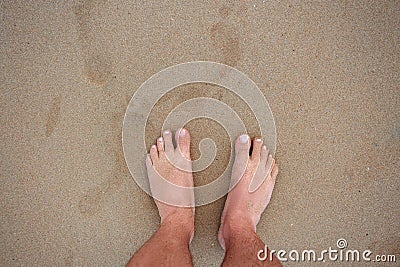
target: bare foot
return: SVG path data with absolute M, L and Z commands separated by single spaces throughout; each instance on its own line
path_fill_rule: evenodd
M 181 129 L 176 132 L 175 139 L 177 145 L 176 149 L 173 144 L 171 131 L 163 131 L 163 137 L 157 138 L 157 145 L 152 146 L 149 154 L 146 159 L 146 163 L 149 181 L 152 195 L 158 208 L 159 214 L 161 218 L 161 224 L 166 222 L 178 225 L 190 232 L 190 241 L 193 237 L 194 229 L 194 199 L 193 180 L 190 156 L 190 137 L 189 132 L 185 129 Z
M 278 167 L 272 156 L 264 145 L 261 139 L 256 138 L 253 142 L 252 156 L 249 156 L 250 144 L 250 139 L 248 135 L 242 135 L 235 141 L 235 160 L 232 171 L 232 181 L 240 180 L 232 190 L 228 194 L 224 209 L 222 214 L 220 227 L 218 235 L 218 239 L 221 246 L 225 251 L 231 232 L 231 228 L 236 226 L 241 227 L 250 228 L 255 231 L 261 215 L 267 206 L 270 200 L 278 171 Z

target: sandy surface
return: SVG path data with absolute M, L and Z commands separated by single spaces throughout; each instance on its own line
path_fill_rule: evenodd
M 351 249 L 370 249 L 376 254 L 397 254 L 399 262 L 400 228 L 399 190 L 400 164 L 400 79 L 399 75 L 400 55 L 400 5 L 398 1 L 372 1 L 332 3 L 328 1 L 305 4 L 301 1 L 278 3 L 274 1 L 229 2 L 199 1 L 163 4 L 157 1 L 138 4 L 125 1 L 2 1 L 0 5 L 1 31 L 1 114 L 0 231 L 1 235 L 0 266 L 122 266 L 151 235 L 158 226 L 158 216 L 152 201 L 133 181 L 124 161 L 121 142 L 121 131 L 125 107 L 137 88 L 153 74 L 171 65 L 197 60 L 207 60 L 225 63 L 242 71 L 255 81 L 267 98 L 275 117 L 278 136 L 277 158 L 280 164 L 280 172 L 272 201 L 258 228 L 259 235 L 272 249 L 326 249 L 330 246 L 335 247 L 337 238 L 346 238 Z M 155 106 L 147 139 L 150 144 L 157 135 L 163 119 L 174 106 L 194 95 L 213 97 L 233 105 L 246 122 L 251 135 L 257 135 L 257 128 L 244 104 L 239 102 L 227 91 L 215 86 L 193 85 L 180 88 L 166 96 Z M 215 236 L 224 199 L 196 210 L 196 235 L 191 245 L 195 266 L 218 266 L 224 256 Z M 193 153 L 198 155 L 197 144 L 202 137 L 212 137 L 220 148 L 230 147 L 224 139 L 226 135 L 218 124 L 197 120 L 188 125 L 194 138 Z M 217 157 L 220 163 L 195 176 L 197 184 L 206 183 L 223 169 L 229 155 L 219 148 Z M 309 266 L 309 264 L 287 263 L 286 266 Z M 324 266 L 336 266 L 340 264 L 329 262 Z

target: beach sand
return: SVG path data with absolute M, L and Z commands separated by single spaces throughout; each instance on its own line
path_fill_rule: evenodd
M 280 169 L 272 200 L 256 231 L 271 249 L 314 249 L 319 251 L 334 247 L 339 238 L 347 239 L 349 249 L 370 250 L 375 254 L 396 254 L 399 262 L 400 224 L 399 178 L 400 174 L 400 48 L 400 5 L 398 1 L 322 2 L 306 3 L 299 1 L 280 3 L 273 1 L 230 2 L 202 1 L 176 3 L 112 1 L 4 1 L 0 2 L 1 64 L 0 88 L 1 120 L 0 225 L 1 229 L 0 266 L 123 266 L 157 228 L 159 220 L 154 201 L 136 185 L 127 168 L 122 150 L 121 133 L 125 110 L 136 89 L 154 73 L 178 63 L 202 60 L 224 63 L 244 72 L 257 84 L 269 102 L 277 127 L 277 159 Z M 165 96 L 156 106 L 151 116 L 146 140 L 149 146 L 158 135 L 164 118 L 174 106 L 194 96 L 212 97 L 231 104 L 246 123 L 251 137 L 259 134 L 248 108 L 225 89 L 212 85 L 196 84 L 181 87 Z M 224 257 L 216 236 L 224 198 L 197 209 L 195 235 L 191 248 L 195 266 L 218 266 Z M 193 155 L 199 156 L 198 141 L 208 136 L 216 142 L 218 163 L 195 175 L 196 184 L 206 184 L 219 174 L 229 158 L 229 143 L 221 126 L 207 120 L 196 120 L 187 125 L 193 137 Z M 284 266 L 310 266 L 310 263 L 287 262 Z M 340 266 L 362 266 L 366 263 L 344 263 Z M 336 262 L 327 261 L 325 266 L 339 266 Z

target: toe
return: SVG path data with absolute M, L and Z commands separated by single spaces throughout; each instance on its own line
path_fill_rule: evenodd
M 235 158 L 235 162 L 242 162 L 243 165 L 244 163 L 244 168 L 247 164 L 247 162 L 249 157 L 250 143 L 250 139 L 248 135 L 242 135 L 238 137 L 235 143 L 235 151 L 236 155 Z
M 278 168 L 277 164 L 273 164 L 271 174 L 269 175 L 268 176 L 260 187 L 259 190 L 260 194 L 265 198 L 264 204 L 264 208 L 269 204 L 272 194 L 275 184 L 277 173 L 278 175 Z
M 275 164 L 273 163 L 275 163 L 275 159 L 272 156 L 272 154 L 269 154 L 267 160 L 265 169 L 268 176 L 271 172 L 271 171 Z
M 263 145 L 261 150 L 261 154 L 260 165 L 265 166 L 267 162 L 269 152 L 266 146 L 264 145 Z
M 170 153 L 173 152 L 174 148 L 172 140 L 172 136 L 171 131 L 167 130 L 163 132 L 164 146 L 164 150 L 166 153 Z
M 275 177 L 272 177 L 272 173 L 275 166 L 275 160 L 269 152 L 266 146 L 262 146 L 261 153 L 261 157 L 258 165 L 257 170 L 249 186 L 249 192 L 251 193 L 258 190 L 262 185 L 263 184 L 271 184 L 271 181 L 274 182 Z M 276 178 L 276 173 L 275 176 Z
M 147 154 L 146 159 L 146 166 L 148 169 L 152 167 L 152 162 L 149 154 Z
M 235 143 L 235 151 L 237 155 L 246 154 L 247 156 L 249 155 L 250 143 L 250 139 L 248 135 L 242 135 L 238 137 Z
M 165 152 L 164 151 L 164 141 L 163 137 L 159 137 L 157 140 L 157 148 L 159 153 Z
M 246 169 L 248 163 L 250 146 L 250 140 L 249 136 L 246 134 L 238 137 L 235 142 L 235 158 L 233 166 L 232 165 L 231 186 L 235 185 L 239 182 L 243 175 Z
M 182 154 L 186 159 L 190 159 L 190 135 L 188 131 L 186 129 L 182 128 L 183 129 L 178 130 L 175 135 L 175 139 L 177 144 L 177 148 L 178 152 Z
M 249 192 L 251 193 L 257 190 L 263 183 L 265 179 L 269 174 L 270 170 L 266 171 L 265 167 L 267 162 L 268 156 L 268 151 L 265 145 L 263 145 L 261 149 L 261 154 L 259 162 L 257 169 L 249 186 Z M 254 154 L 254 149 L 253 152 Z
M 262 142 L 261 138 L 255 138 L 253 142 L 253 146 L 251 158 L 253 160 L 259 161 L 260 159 L 262 147 L 263 141 Z
M 273 168 L 272 169 L 271 176 L 272 180 L 273 180 L 275 181 L 278 174 L 279 169 L 277 164 L 274 164 Z
M 152 145 L 150 149 L 150 156 L 153 163 L 158 160 L 158 153 L 156 145 Z

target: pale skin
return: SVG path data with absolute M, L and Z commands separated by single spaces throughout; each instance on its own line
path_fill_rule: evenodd
M 162 137 L 158 138 L 156 144 L 151 147 L 146 163 L 150 185 L 161 219 L 160 227 L 153 235 L 131 258 L 126 266 L 192 266 L 192 258 L 190 253 L 189 246 L 194 234 L 194 206 L 189 204 L 194 202 L 193 192 L 185 192 L 185 194 L 169 194 L 161 191 L 158 178 L 160 176 L 174 184 L 185 187 L 193 187 L 193 177 L 191 172 L 190 155 L 190 136 L 188 130 L 182 129 L 177 131 L 174 137 L 170 131 L 165 131 Z M 252 143 L 252 152 L 250 156 L 251 139 L 246 135 L 241 135 L 235 142 L 235 160 L 232 170 L 232 181 L 239 181 L 228 194 L 224 209 L 221 218 L 221 223 L 218 235 L 218 241 L 226 253 L 221 266 L 282 266 L 280 262 L 275 258 L 259 261 L 256 254 L 266 246 L 256 233 L 256 227 L 262 214 L 270 200 L 278 171 L 278 166 L 260 138 L 255 138 Z M 157 200 L 169 195 L 173 195 L 172 201 L 186 204 L 179 206 L 169 205 Z M 253 181 L 262 181 L 262 183 L 254 188 Z M 173 146 L 172 137 L 176 140 L 177 148 Z M 179 164 L 180 168 L 174 167 Z

